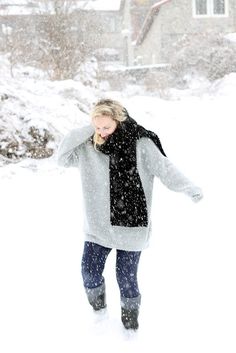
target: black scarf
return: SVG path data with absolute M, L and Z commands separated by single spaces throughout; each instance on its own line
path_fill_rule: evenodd
M 113 226 L 134 227 L 146 227 L 148 224 L 148 216 L 146 199 L 137 167 L 136 154 L 136 142 L 142 137 L 148 137 L 154 142 L 164 156 L 166 156 L 158 137 L 154 132 L 146 130 L 127 114 L 127 119 L 119 124 L 114 132 L 103 144 L 98 146 L 98 150 L 110 157 L 109 165 L 110 179 L 110 221 Z

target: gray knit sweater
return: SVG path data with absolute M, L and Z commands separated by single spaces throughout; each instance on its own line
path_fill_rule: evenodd
M 112 226 L 110 223 L 110 196 L 109 173 L 109 156 L 95 150 L 92 142 L 90 138 L 94 132 L 94 128 L 90 125 L 78 129 L 72 130 L 62 141 L 58 150 L 58 164 L 65 167 L 78 167 L 80 171 L 82 185 L 84 208 L 84 222 L 85 240 L 93 242 L 109 248 L 113 248 L 130 251 L 139 251 L 144 249 L 148 246 L 151 227 L 150 217 L 154 176 L 158 177 L 164 185 L 165 185 L 171 190 L 184 193 L 195 201 L 202 199 L 202 191 L 185 177 L 170 161 L 170 160 L 162 155 L 156 145 L 149 138 L 141 138 L 137 143 L 137 165 L 143 188 L 145 193 L 148 210 L 148 217 L 149 221 L 147 227 L 130 227 Z

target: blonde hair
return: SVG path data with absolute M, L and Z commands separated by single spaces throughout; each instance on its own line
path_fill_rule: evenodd
M 118 124 L 119 124 L 125 120 L 126 120 L 127 116 L 127 114 L 125 108 L 117 101 L 110 99 L 101 99 L 95 104 L 93 109 L 91 112 L 91 118 L 93 119 L 101 115 L 110 117 Z M 101 145 L 106 141 L 96 132 L 95 132 L 93 137 L 93 141 L 95 149 L 97 145 Z

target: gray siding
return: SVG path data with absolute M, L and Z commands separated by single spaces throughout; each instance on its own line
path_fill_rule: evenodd
M 135 54 L 141 58 L 143 64 L 148 64 L 168 62 L 168 53 L 175 42 L 185 34 L 192 35 L 209 32 L 218 33 L 227 33 L 236 32 L 236 0 L 228 0 L 228 17 L 206 17 L 202 18 L 193 16 L 192 0 L 173 0 L 161 6 L 159 13 L 155 17 L 150 29 L 147 33 L 142 43 L 135 48 Z

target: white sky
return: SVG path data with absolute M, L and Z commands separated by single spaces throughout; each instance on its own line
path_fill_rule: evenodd
M 134 87 L 126 87 L 123 93 L 110 92 L 110 96 L 120 100 L 138 122 L 158 133 L 168 156 L 190 179 L 203 188 L 205 198 L 198 204 L 192 203 L 187 197 L 170 191 L 156 180 L 153 198 L 153 230 L 150 247 L 142 253 L 139 271 L 139 280 L 142 297 L 139 332 L 133 335 L 123 330 L 120 319 L 119 293 L 115 278 L 115 252 L 110 255 L 105 272 L 107 287 L 108 313 L 104 318 L 94 315 L 86 300 L 80 273 L 80 265 L 83 242 L 81 190 L 76 169 L 65 170 L 57 167 L 53 158 L 41 161 L 27 160 L 19 164 L 10 165 L 0 168 L 0 214 L 1 218 L 0 243 L 0 351 L 4 353 L 22 352 L 27 353 L 77 353 L 82 350 L 109 353 L 151 352 L 168 353 L 178 352 L 185 353 L 236 353 L 235 333 L 236 329 L 236 285 L 235 281 L 236 251 L 235 201 L 236 197 L 235 144 L 235 124 L 236 74 L 232 74 L 211 85 L 198 81 L 193 82 L 192 89 L 183 91 L 171 90 L 169 100 L 154 96 L 132 94 Z M 0 93 L 6 92 L 18 95 L 26 104 L 25 110 L 30 118 L 40 120 L 40 111 L 42 124 L 48 119 L 63 133 L 72 128 L 86 123 L 86 117 L 78 113 L 75 100 L 65 97 L 66 89 L 79 86 L 71 82 L 51 83 L 42 79 L 37 81 L 25 78 L 13 80 L 5 76 L 0 86 Z M 13 98 L 9 102 L 8 109 L 23 109 Z M 87 91 L 86 99 L 93 100 L 93 94 Z

